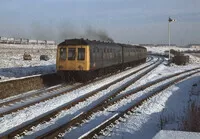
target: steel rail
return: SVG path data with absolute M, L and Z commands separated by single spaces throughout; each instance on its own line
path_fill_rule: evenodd
M 100 107 L 104 104 L 105 104 L 111 100 L 122 91 L 129 86 L 141 78 L 152 70 L 154 69 L 163 62 L 163 60 L 159 62 L 155 65 L 146 71 L 141 74 L 141 76 L 139 76 L 136 78 L 135 78 L 129 82 L 127 84 L 123 85 L 123 87 L 115 89 L 113 94 L 112 94 L 108 96 L 103 100 L 99 103 L 87 111 L 81 114 L 75 118 L 74 118 L 70 121 L 60 126 L 59 127 L 52 130 L 38 137 L 37 138 L 37 139 L 44 138 L 52 138 L 57 136 L 60 132 L 61 131 L 65 131 L 67 126 L 67 130 L 70 127 L 79 123 L 82 123 L 80 122 L 84 119 L 87 119 L 89 115 L 90 115 L 98 110 L 99 110 Z
M 107 107 L 112 105 L 116 103 L 122 99 L 123 99 L 131 95 L 147 88 L 151 86 L 160 82 L 162 80 L 155 80 L 157 81 L 153 82 L 152 83 L 142 87 L 140 87 L 133 92 L 128 94 L 126 94 L 115 100 L 113 99 L 115 101 L 108 101 L 108 103 L 106 103 L 106 101 L 103 102 L 89 110 L 83 113 L 77 117 L 67 123 L 63 124 L 63 125 L 48 132 L 42 135 L 37 137 L 37 139 L 44 138 L 50 138 L 57 137 L 59 133 L 62 133 L 71 127 L 71 126 L 76 125 L 79 123 L 79 124 L 85 122 L 83 121 L 89 118 L 87 117 L 89 117 L 94 113 L 98 111 L 103 110 Z M 194 69 L 188 70 L 180 73 L 174 74 L 162 79 L 163 81 L 169 78 L 171 78 L 175 76 L 177 76 L 184 73 L 189 72 L 193 70 L 195 70 L 200 69 L 200 68 L 196 68 Z
M 155 64 L 160 60 L 158 58 L 157 61 L 154 62 L 146 66 L 135 71 L 130 73 L 127 75 L 112 82 L 102 87 L 90 92 L 82 97 L 78 98 L 74 101 L 74 100 L 55 109 L 47 113 L 47 115 L 43 116 L 39 116 L 32 120 L 31 120 L 32 122 L 31 123 L 27 122 L 17 127 L 15 127 L 16 130 L 10 132 L 5 135 L 4 136 L 4 137 L 11 138 L 15 136 L 17 134 L 19 134 L 26 130 L 29 130 L 31 127 L 36 125 L 40 123 L 45 121 L 49 121 L 49 120 L 60 112 L 60 111 L 68 109 L 79 103 L 84 101 L 88 98 L 96 94 L 100 91 L 107 88 L 112 85 L 115 84 L 120 81 L 128 77 L 133 74 L 134 74 L 151 66 Z
M 200 72 L 200 71 L 196 71 L 196 72 L 191 73 L 187 75 L 180 77 L 165 85 L 156 90 L 155 92 L 142 99 L 131 106 L 125 110 L 120 113 L 118 113 L 112 117 L 108 120 L 104 122 L 95 128 L 91 131 L 88 132 L 79 138 L 80 139 L 90 139 L 95 138 L 93 137 L 97 135 L 101 135 L 101 132 L 107 128 L 105 127 L 107 127 L 112 124 L 118 124 L 116 123 L 120 122 L 120 117 L 125 118 L 125 115 L 129 115 L 134 112 L 134 111 L 137 107 L 141 105 L 146 101 L 152 97 L 160 93 L 164 90 L 178 82 L 179 82 L 184 79 L 195 74 Z

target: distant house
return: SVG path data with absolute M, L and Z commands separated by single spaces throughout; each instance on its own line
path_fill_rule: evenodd
M 0 36 L 0 43 L 7 44 L 25 44 L 29 45 L 27 44 L 42 45 L 56 45 L 56 42 L 52 40 L 41 40 L 29 39 L 21 38 L 7 37 Z
M 7 38 L 7 43 L 12 44 L 13 44 L 15 39 L 13 38 Z
M 29 40 L 27 39 L 21 38 L 20 41 L 21 39 L 21 44 L 28 44 Z
M 37 44 L 39 42 L 37 40 L 33 40 L 29 39 L 28 42 L 30 44 Z
M 154 46 L 158 47 L 168 47 L 169 45 L 169 44 L 158 44 Z M 171 47 L 177 47 L 177 45 L 175 44 L 170 44 L 170 46 Z
M 14 40 L 14 44 L 21 44 L 21 39 L 19 38 L 15 38 Z
M 37 44 L 43 45 L 47 43 L 46 42 L 45 40 L 37 40 Z
M 191 48 L 200 49 L 200 44 L 189 44 L 188 47 Z
M 156 45 L 152 44 L 139 44 L 140 46 L 149 47 L 154 47 Z
M 54 41 L 46 40 L 46 44 L 49 45 L 55 45 L 57 43 Z
M 7 43 L 8 39 L 7 37 L 0 37 L 0 43 Z

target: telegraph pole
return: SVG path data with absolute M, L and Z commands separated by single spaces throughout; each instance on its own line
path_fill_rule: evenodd
M 169 61 L 170 59 L 170 43 L 171 39 L 170 41 L 171 37 L 170 34 L 171 36 L 170 28 L 170 24 L 171 22 L 175 22 L 177 20 L 173 19 L 172 20 L 169 16 L 168 23 L 168 37 L 169 51 Z

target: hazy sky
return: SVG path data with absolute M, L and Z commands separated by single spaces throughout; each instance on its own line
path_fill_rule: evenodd
M 142 43 L 168 43 L 168 17 L 170 16 L 178 21 L 171 23 L 171 43 L 175 43 L 181 45 L 191 43 L 200 43 L 200 0 L 0 0 L 0 36 L 25 37 L 36 39 L 48 39 L 59 40 L 83 36 L 87 33 L 88 28 L 93 30 L 106 32 L 107 34 L 117 42 Z

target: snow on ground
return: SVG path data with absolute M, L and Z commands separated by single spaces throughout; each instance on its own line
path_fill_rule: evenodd
M 168 138 L 173 139 L 200 139 L 200 133 L 190 132 L 179 131 L 165 130 L 161 130 L 161 131 L 157 133 L 155 137 L 152 139 L 170 139 Z
M 160 94 L 152 98 L 145 103 L 136 110 L 136 112 L 125 121 L 117 125 L 110 134 L 113 136 L 108 136 L 105 138 L 151 138 L 162 128 L 171 130 L 179 128 L 182 118 L 186 116 L 185 110 L 189 97 L 189 91 L 191 90 L 191 86 L 196 83 L 200 84 L 199 74 L 180 83 L 176 84 L 164 91 Z M 30 45 L 32 46 L 10 45 L 2 45 L 1 43 L 0 48 L 0 74 L 1 80 L 5 80 L 11 78 L 15 78 L 35 74 L 41 74 L 45 73 L 54 72 L 55 70 L 56 51 L 55 47 L 38 46 Z M 1 133 L 5 132 L 5 131 L 23 123 L 24 122 L 32 119 L 46 112 L 62 105 L 84 94 L 90 90 L 94 90 L 102 85 L 122 76 L 129 73 L 130 71 L 126 72 L 110 78 L 101 82 L 96 83 L 92 83 L 85 87 L 75 91 L 67 95 L 63 95 L 51 100 L 44 102 L 38 104 L 17 112 L 0 118 L 0 129 Z M 166 66 L 163 64 L 161 65 L 152 72 L 145 76 L 145 78 L 140 79 L 137 83 L 129 87 L 126 91 L 132 88 L 146 83 L 153 80 L 175 73 L 186 70 L 191 68 L 200 67 L 200 59 L 197 55 L 187 54 L 190 55 L 190 64 L 185 66 L 178 66 L 174 65 L 170 67 Z M 63 119 L 65 121 L 68 119 L 64 116 L 68 114 L 69 119 L 75 116 L 71 114 L 77 109 L 80 109 L 82 104 L 84 106 L 89 105 L 89 102 L 98 100 L 98 97 L 104 96 L 107 92 L 106 90 L 99 95 L 89 98 L 87 102 L 82 103 L 69 113 L 63 112 L 60 115 L 60 121 L 58 118 L 58 123 L 62 123 Z M 157 48 L 146 48 L 150 51 L 158 53 L 163 53 L 170 48 L 166 47 L 166 48 Z M 38 57 L 42 54 L 46 54 L 50 57 L 50 61 L 40 61 Z M 32 61 L 24 61 L 23 56 L 24 52 L 30 53 L 32 57 Z M 105 121 L 105 117 L 110 118 L 110 112 L 106 112 L 104 116 L 100 116 L 101 113 L 97 113 L 99 114 L 99 121 Z M 45 129 L 40 132 L 44 132 L 46 127 L 53 124 L 58 124 L 54 121 L 50 121 L 50 123 L 42 124 L 40 128 Z M 169 121 L 161 124 L 161 118 L 167 118 Z M 88 123 L 85 130 L 88 130 L 95 126 L 96 122 L 92 127 Z M 73 137 L 73 133 L 70 135 L 66 135 L 66 137 Z M 36 131 L 41 129 L 37 129 L 32 128 Z
M 56 59 L 56 46 L 54 45 L 44 46 L 46 45 L 27 45 L 7 44 L 0 44 L 0 58 L 1 56 L 0 63 L 0 81 L 6 80 L 12 78 L 18 78 L 20 77 L 33 75 L 40 74 L 51 73 L 56 71 L 56 65 L 55 67 Z M 165 53 L 163 52 L 167 50 L 170 48 L 166 47 L 147 47 L 147 50 L 150 51 L 158 53 Z M 194 63 L 192 64 L 200 63 L 200 58 L 194 55 L 190 54 L 188 54 L 190 57 L 190 64 Z M 29 53 L 32 57 L 32 61 L 24 61 L 23 59 L 23 55 L 25 52 Z M 43 54 L 48 55 L 50 59 L 51 60 L 45 61 L 40 61 L 40 55 L 42 55 Z M 181 50 L 181 51 L 188 50 L 195 50 L 197 49 L 188 48 L 184 48 L 172 47 L 172 49 Z
M 23 123 L 23 122 L 30 120 L 38 116 L 56 108 L 64 104 L 68 103 L 73 100 L 77 99 L 77 98 L 82 96 L 89 92 L 94 90 L 100 87 L 124 76 L 132 72 L 137 70 L 142 67 L 143 67 L 148 64 L 144 64 L 142 65 L 137 67 L 133 69 L 130 69 L 121 73 L 112 76 L 101 81 L 98 81 L 90 84 L 79 89 L 75 90 L 70 93 L 65 94 L 61 96 L 59 96 L 53 99 L 43 102 L 37 104 L 28 108 L 26 108 L 23 110 L 16 112 L 17 113 L 7 115 L 1 118 L 0 119 L 0 133 L 1 133 L 18 125 Z
M 58 115 L 55 119 L 53 119 L 49 122 L 48 122 L 43 125 L 42 124 L 36 127 L 30 132 L 27 133 L 27 135 L 30 135 L 25 138 L 34 138 L 35 136 L 34 132 L 36 132 L 36 134 L 41 134 L 41 133 L 46 131 L 47 129 L 45 129 L 48 125 L 48 130 L 55 128 L 55 125 L 59 125 L 64 123 L 63 122 L 61 119 L 62 119 L 66 122 L 70 120 L 71 120 L 71 118 L 76 116 L 89 109 L 93 107 L 104 99 L 109 95 L 112 94 L 115 89 L 121 86 L 127 82 L 127 81 L 132 79 L 136 77 L 136 75 L 129 76 L 129 78 L 117 83 L 106 89 L 100 92 L 94 96 L 89 98 L 85 101 L 78 104 L 74 107 L 73 107 L 68 110 L 64 111 Z M 143 72 L 142 69 L 140 72 Z M 112 76 L 113 80 L 116 80 L 113 78 Z M 136 74 L 138 75 L 139 74 L 141 73 Z
M 119 123 L 106 138 L 120 138 L 118 139 L 125 138 L 132 138 L 132 137 L 141 139 L 145 139 L 154 137 L 156 133 L 160 131 L 161 129 L 166 128 L 169 130 L 179 129 L 178 128 L 182 121 L 182 118 L 186 115 L 185 111 L 189 100 L 190 92 L 191 88 L 194 83 L 199 83 L 200 81 L 200 74 L 198 74 L 189 79 L 185 80 L 180 83 L 176 84 L 169 88 L 165 90 L 160 94 L 150 99 L 141 106 L 137 108 L 135 113 L 131 115 L 123 122 Z M 167 118 L 167 123 L 163 124 L 162 118 Z
M 133 95 L 126 99 L 124 99 L 121 101 L 109 107 L 105 110 L 103 112 L 99 112 L 93 115 L 90 120 L 87 121 L 86 124 L 85 124 L 80 127 L 76 127 L 78 128 L 74 129 L 65 135 L 64 138 L 77 138 L 82 134 L 88 131 L 92 128 L 104 121 L 106 119 L 111 117 L 115 114 L 120 113 L 120 111 L 122 111 L 126 109 L 136 102 L 140 100 L 146 96 L 152 93 L 153 88 L 159 88 L 157 87 L 165 83 L 169 82 L 169 80 L 162 83 L 162 82 L 147 89 L 143 91 L 137 93 Z M 133 120 L 135 119 L 133 118 L 129 121 L 128 121 L 122 129 L 121 130 L 125 131 L 130 128 L 126 126 L 127 125 L 133 126 L 138 122 Z M 155 107 L 152 107 L 149 103 L 148 107 L 149 106 L 148 108 L 153 111 L 159 111 L 159 108 Z M 113 133 L 111 137 L 112 138 L 118 138 L 117 134 L 116 132 L 111 132 Z M 121 135 L 119 138 L 131 138 L 131 134 L 130 136 L 126 136 L 126 133 L 125 135 L 121 137 Z M 147 119 L 143 119 L 139 122 L 143 121 L 144 122 L 146 121 L 147 123 Z M 141 138 L 141 136 L 133 136 L 136 138 Z M 130 89 L 129 89 L 124 90 L 128 93 Z M 147 112 L 149 110 L 144 110 L 144 112 Z M 135 131 L 132 129 L 130 129 L 130 131 Z M 145 133 L 143 133 L 147 135 L 149 134 Z M 152 128 L 154 129 L 153 125 Z M 130 119 L 130 117 L 127 118 Z M 144 137 L 147 138 L 147 137 L 148 136 Z M 172 80 L 171 78 L 170 80 Z M 133 85 L 132 87 L 134 87 Z M 133 89 L 134 91 L 134 88 Z M 135 122 L 132 122 L 133 121 Z
M 190 53 L 185 54 L 189 56 L 189 63 L 192 64 L 200 64 L 200 54 L 194 54 L 192 53 L 188 54 Z
M 26 76 L 39 74 L 43 74 L 55 72 L 56 52 L 56 46 L 48 46 L 28 45 L 22 45 L 0 44 L 0 58 L 1 56 L 0 63 L 0 81 L 5 80 L 12 78 L 16 78 Z M 23 60 L 23 55 L 25 52 L 31 55 L 32 59 L 31 61 L 27 60 Z M 47 61 L 40 61 L 40 55 L 48 55 L 50 59 Z

